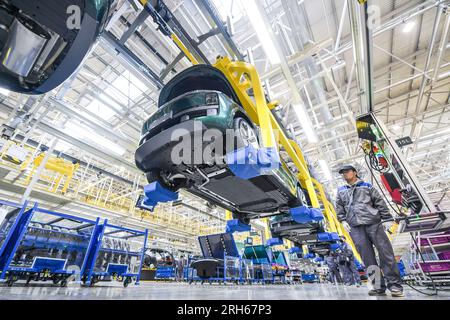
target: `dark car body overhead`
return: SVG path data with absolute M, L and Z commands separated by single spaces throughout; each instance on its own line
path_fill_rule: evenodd
M 299 182 L 284 163 L 269 173 L 248 179 L 243 179 L 235 175 L 227 165 L 226 161 L 210 163 L 195 160 L 193 155 L 187 156 L 191 161 L 175 164 L 171 156 L 174 149 L 181 139 L 173 139 L 174 132 L 184 132 L 185 136 L 193 137 L 197 134 L 202 134 L 209 129 L 214 129 L 225 134 L 225 141 L 228 137 L 226 133 L 232 130 L 239 132 L 237 147 L 251 142 L 258 144 L 258 128 L 248 117 L 231 85 L 222 72 L 212 66 L 197 65 L 180 72 L 164 86 L 160 93 L 157 110 L 143 125 L 142 134 L 135 158 L 137 167 L 147 173 L 148 180 L 158 180 L 170 188 L 177 189 L 182 188 L 210 202 L 229 210 L 238 215 L 249 217 L 256 217 L 286 212 L 286 208 L 297 205 L 300 201 L 297 196 Z M 192 153 L 205 148 L 206 142 L 192 148 Z M 254 133 L 254 137 L 245 140 Z

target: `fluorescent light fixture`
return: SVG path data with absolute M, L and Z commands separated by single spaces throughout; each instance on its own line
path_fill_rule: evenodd
M 400 125 L 396 124 L 395 123 L 392 127 L 392 130 L 397 131 L 401 129 Z
M 262 16 L 254 0 L 242 0 L 241 2 L 253 27 L 262 46 L 269 60 L 272 65 L 282 62 L 278 53 L 275 45 L 270 36 L 269 30 L 266 28 L 271 27 L 265 24 Z
M 322 159 L 321 159 L 318 161 L 323 173 L 324 173 L 325 177 L 327 181 L 331 181 L 333 179 L 331 171 L 326 161 Z
M 10 91 L 8 89 L 0 87 L 0 94 L 1 94 L 5 96 L 9 96 Z
M 110 151 L 116 154 L 121 156 L 125 153 L 126 149 L 96 133 L 91 131 L 87 128 L 81 125 L 71 121 L 66 123 L 64 130 L 66 133 L 74 137 L 87 142 L 91 142 L 101 147 L 105 150 Z
M 411 31 L 412 31 L 415 26 L 415 22 L 413 21 L 409 21 L 411 22 L 408 22 L 404 25 L 402 31 L 404 32 L 402 33 L 407 33 Z
M 311 122 L 308 114 L 303 106 L 297 104 L 293 104 L 292 106 L 301 125 L 304 131 L 309 143 L 316 143 L 318 142 L 318 138 L 315 132 Z
M 97 99 L 93 99 L 89 105 L 85 108 L 104 120 L 108 120 L 112 117 L 117 114 L 114 110 L 102 102 Z M 101 98 L 108 98 L 105 96 Z

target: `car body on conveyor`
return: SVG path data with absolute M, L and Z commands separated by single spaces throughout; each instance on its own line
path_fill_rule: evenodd
M 165 188 L 175 191 L 182 188 L 210 202 L 233 212 L 234 217 L 247 223 L 248 219 L 289 212 L 289 208 L 302 205 L 303 194 L 298 181 L 282 160 L 280 166 L 265 174 L 247 179 L 236 176 L 226 163 L 226 141 L 233 140 L 234 150 L 248 146 L 256 149 L 260 148 L 258 128 L 248 117 L 231 85 L 221 71 L 211 66 L 203 65 L 195 65 L 178 74 L 166 84 L 160 93 L 157 111 L 144 123 L 141 139 L 135 157 L 137 167 L 146 173 L 149 183 L 157 181 Z M 195 141 L 195 135 L 203 135 L 210 128 L 222 133 L 224 140 L 218 145 L 223 150 L 215 150 L 216 154 L 223 154 L 222 161 L 205 162 L 203 158 L 199 161 L 194 155 L 199 149 L 203 151 L 210 142 L 206 138 L 197 145 Z M 179 141 L 189 137 L 194 138 L 194 145 L 188 151 L 189 155 L 182 155 L 188 160 L 181 163 L 174 163 L 172 153 Z M 184 132 L 182 136 L 172 137 L 178 132 Z M 230 138 L 230 132 L 236 135 Z
M 311 221 L 303 223 L 296 222 L 291 215 L 287 214 L 284 214 L 272 217 L 271 216 L 269 223 L 272 236 L 289 240 L 298 245 L 313 243 L 317 241 L 317 234 L 320 233 L 325 232 L 325 226 L 323 221 Z
M 114 10 L 116 0 L 57 0 L 35 1 L 11 0 L 0 0 L 0 87 L 16 92 L 30 94 L 41 94 L 51 91 L 60 85 L 66 80 L 77 70 L 103 30 Z

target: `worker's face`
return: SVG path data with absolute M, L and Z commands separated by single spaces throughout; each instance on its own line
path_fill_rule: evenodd
M 354 181 L 357 177 L 356 178 L 357 173 L 355 171 L 351 170 L 344 170 L 342 174 L 343 178 L 348 182 Z

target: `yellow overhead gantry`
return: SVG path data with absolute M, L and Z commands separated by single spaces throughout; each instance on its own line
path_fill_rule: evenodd
M 288 138 L 280 126 L 278 122 L 270 110 L 279 104 L 275 101 L 267 103 L 259 76 L 254 66 L 248 63 L 240 61 L 232 61 L 227 57 L 218 57 L 214 66 L 224 74 L 232 86 L 242 104 L 242 106 L 252 121 L 260 127 L 263 148 L 275 148 L 279 153 L 280 147 L 284 148 L 298 170 L 297 177 L 302 187 L 307 190 L 311 203 L 314 208 L 320 208 L 320 202 L 322 203 L 322 207 L 326 222 L 326 229 L 330 232 L 336 232 L 340 235 L 344 235 L 351 246 L 357 259 L 361 260 L 359 255 L 350 237 L 338 220 L 332 204 L 328 200 L 321 184 L 311 177 L 306 161 L 300 148 L 294 140 Z M 169 36 L 176 45 L 185 55 L 193 65 L 198 65 L 198 61 L 187 48 L 179 38 L 167 24 L 159 19 L 158 24 L 165 30 L 160 30 Z M 154 14 L 154 10 L 148 0 L 138 0 L 151 14 Z M 270 233 L 267 225 L 265 237 L 269 239 Z M 253 98 L 248 93 L 249 89 L 253 89 Z M 231 217 L 231 213 L 227 211 L 227 218 Z M 364 4 L 366 0 L 357 0 Z M 268 226 L 268 218 L 265 218 L 267 224 Z
M 168 35 L 174 43 L 183 53 L 193 65 L 195 65 L 199 63 L 197 60 L 187 48 L 180 39 L 169 26 L 169 25 L 162 20 L 163 19 L 158 19 L 158 23 L 160 28 L 163 33 Z M 139 0 L 139 1 L 144 8 L 152 14 L 155 14 L 154 9 L 150 3 L 149 4 L 149 0 Z
M 232 61 L 227 57 L 218 57 L 214 66 L 223 73 L 232 86 L 240 101 L 244 109 L 252 121 L 260 127 L 262 140 L 262 146 L 266 148 L 275 148 L 279 152 L 281 146 L 286 151 L 298 170 L 297 177 L 300 183 L 307 191 L 313 207 L 320 208 L 322 202 L 322 210 L 325 217 L 327 231 L 332 232 L 336 232 L 340 235 L 344 235 L 352 248 L 356 258 L 361 261 L 361 259 L 350 237 L 338 220 L 333 206 L 327 199 L 322 185 L 316 180 L 311 177 L 306 161 L 300 148 L 294 140 L 288 138 L 282 129 L 271 111 L 278 103 L 272 102 L 267 103 L 259 76 L 254 66 L 248 63 L 240 61 Z M 252 89 L 253 97 L 248 94 L 248 89 Z

